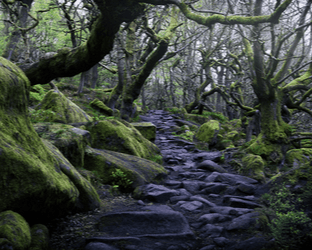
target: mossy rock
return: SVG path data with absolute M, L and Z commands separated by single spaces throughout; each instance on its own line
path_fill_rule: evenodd
M 124 153 L 133 155 L 147 159 L 160 152 L 159 148 L 154 144 L 148 140 L 133 126 L 129 123 L 123 120 L 103 120 L 88 126 L 87 129 L 91 132 L 92 140 L 92 148 L 104 149 Z
M 70 163 L 63 165 L 63 163 L 56 158 L 56 155 L 62 155 L 59 151 L 51 152 L 50 148 L 45 145 L 35 131 L 28 115 L 27 100 L 28 91 L 30 84 L 28 80 L 22 71 L 12 63 L 0 57 L 0 138 L 0 160 L 1 164 L 0 173 L 0 211 L 12 210 L 20 214 L 27 219 L 42 218 L 50 218 L 54 216 L 67 213 L 73 210 L 84 211 L 96 208 L 100 204 L 93 206 L 89 204 L 90 199 L 81 198 L 81 193 L 79 189 L 84 190 L 75 186 L 74 181 L 79 174 Z M 87 180 L 80 180 L 88 186 Z M 93 195 L 97 195 L 95 191 Z
M 87 145 L 91 145 L 91 135 L 89 131 L 80 129 L 67 124 L 51 123 L 37 123 L 33 126 L 40 137 L 49 141 L 60 150 L 63 155 L 68 159 L 73 166 L 82 168 L 84 165 L 84 155 L 85 149 Z
M 86 149 L 85 162 L 85 168 L 93 172 L 97 173 L 100 178 L 101 178 L 103 183 L 110 184 L 114 183 L 114 179 L 112 176 L 112 172 L 119 168 L 122 172 L 126 174 L 129 180 L 133 181 L 132 186 L 133 189 L 138 186 L 155 181 L 164 176 L 168 173 L 164 168 L 164 167 L 152 161 L 147 160 L 142 158 L 131 155 L 116 152 L 112 151 L 95 149 L 89 147 Z
M 53 89 L 48 92 L 45 96 L 43 100 L 36 106 L 36 110 L 47 110 L 54 111 L 50 115 L 46 117 L 45 122 L 52 122 L 67 123 L 88 122 L 92 120 L 90 116 L 78 106 L 70 100 L 63 94 L 58 90 Z
M 290 166 L 294 166 L 303 165 L 312 161 L 312 149 L 310 148 L 303 148 L 299 149 L 294 149 L 287 151 L 286 156 L 286 164 L 287 162 Z
M 114 113 L 112 109 L 106 106 L 103 102 L 96 98 L 96 99 L 93 100 L 90 104 L 90 106 L 94 108 L 100 112 L 101 113 L 107 116 L 113 116 Z
M 139 122 L 137 123 L 131 123 L 145 138 L 151 141 L 155 139 L 156 137 L 156 127 L 153 123 L 149 122 Z
M 6 241 L 0 242 L 0 249 L 5 249 L 24 250 L 28 249 L 31 243 L 31 237 L 30 228 L 28 224 L 22 216 L 12 211 L 9 210 L 4 212 L 0 213 L 0 239 L 6 239 Z M 13 247 L 11 248 L 1 248 L 5 245 Z
M 265 182 L 265 178 L 264 171 L 265 163 L 261 157 L 262 156 L 249 154 L 242 158 L 242 167 L 239 171 L 244 174 L 259 181 L 263 183 Z
M 216 145 L 217 141 L 217 137 L 220 129 L 220 122 L 215 120 L 210 120 L 210 121 L 203 124 L 199 129 L 195 135 L 195 138 L 200 141 L 205 142 L 209 144 L 209 147 Z
M 185 115 L 184 113 L 184 119 L 188 120 L 192 122 L 199 123 L 197 124 L 202 124 L 202 125 L 208 122 L 209 122 L 209 118 L 201 115 L 191 114 L 186 113 Z
M 48 249 L 49 243 L 49 232 L 48 228 L 44 225 L 40 224 L 36 224 L 31 227 L 31 244 L 30 249 L 33 250 L 43 250 Z

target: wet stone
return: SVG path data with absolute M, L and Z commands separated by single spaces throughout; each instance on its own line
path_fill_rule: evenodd
M 218 194 L 227 189 L 228 185 L 220 183 L 209 183 L 207 184 L 206 184 L 204 188 L 203 188 L 201 192 L 203 192 L 208 194 L 215 193 L 213 194 Z
M 220 226 L 216 226 L 211 224 L 207 224 L 201 228 L 200 231 L 202 234 L 201 233 L 199 237 L 204 238 L 209 237 L 213 238 L 215 237 L 219 237 L 222 233 L 224 230 L 224 228 Z
M 202 162 L 197 165 L 197 168 L 203 169 L 213 172 L 227 173 L 227 170 L 226 170 L 222 167 L 216 163 L 210 160 L 206 160 Z
M 247 194 L 254 194 L 256 189 L 254 185 L 250 184 L 242 183 L 240 183 L 237 188 L 240 191 Z
M 226 215 L 241 216 L 241 215 L 249 213 L 253 211 L 253 209 L 241 208 L 235 208 L 227 206 L 215 206 L 217 207 L 212 207 L 210 210 L 211 213 L 218 213 Z
M 203 203 L 198 201 L 193 201 L 189 202 L 185 201 L 180 201 L 176 204 L 178 205 L 182 208 L 188 211 L 193 212 L 196 210 L 201 209 L 203 207 Z
M 222 222 L 229 221 L 233 218 L 230 216 L 224 215 L 216 213 L 210 213 L 212 214 L 208 214 L 202 215 L 199 219 L 199 221 L 206 224 L 210 224 Z
M 230 198 L 229 201 L 229 205 L 233 207 L 248 208 L 254 208 L 261 207 L 261 205 L 257 203 L 241 199 L 234 198 Z
M 252 226 L 256 225 L 257 220 L 256 217 L 259 216 L 259 213 L 255 212 L 254 213 L 250 213 L 242 215 L 232 220 L 231 224 L 228 225 L 227 229 L 228 231 L 235 230 L 239 230 L 243 229 L 245 230 L 251 227 Z
M 208 160 L 212 161 L 217 162 L 219 161 L 222 155 L 222 153 L 218 151 L 219 152 L 204 152 L 198 153 L 194 156 L 194 160 L 197 161 L 201 161 Z

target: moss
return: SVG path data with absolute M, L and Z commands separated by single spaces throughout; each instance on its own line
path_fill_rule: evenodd
M 28 249 L 29 247 L 31 242 L 31 238 L 30 229 L 28 224 L 22 216 L 12 211 L 9 210 L 4 212 L 0 213 L 0 238 L 3 238 L 8 240 L 13 247 L 14 250 L 21 250 Z
M 286 156 L 286 163 L 290 164 L 291 166 L 298 165 L 303 165 L 311 162 L 312 153 L 312 149 L 310 148 L 302 148 L 300 149 L 294 149 L 287 151 Z
M 113 116 L 113 110 L 105 105 L 103 102 L 96 98 L 96 99 L 93 100 L 90 104 L 90 106 L 98 110 L 103 114 L 109 116 Z
M 155 154 L 159 154 L 159 150 L 157 146 L 149 141 L 141 135 L 141 133 L 130 124 L 125 121 L 121 120 L 105 120 L 94 123 L 94 125 L 88 127 L 88 129 L 91 133 L 92 137 L 92 147 L 102 149 L 104 149 L 130 154 L 147 159 Z
M 150 122 L 140 122 L 136 123 L 131 123 L 131 125 L 135 127 L 146 139 L 150 140 L 154 140 L 156 137 L 156 126 Z
M 151 161 L 134 156 L 115 152 L 106 150 L 102 150 L 94 149 L 89 147 L 86 149 L 85 168 L 88 170 L 97 172 L 102 180 L 103 183 L 112 184 L 114 180 L 111 174 L 115 169 L 119 169 L 128 176 L 126 177 L 132 181 L 133 181 L 132 186 L 134 188 L 159 178 L 159 176 L 163 176 L 167 173 L 163 166 Z
M 201 141 L 206 142 L 210 145 L 215 145 L 217 142 L 217 136 L 219 132 L 220 128 L 220 124 L 219 121 L 214 120 L 210 120 L 210 121 L 202 125 L 199 129 L 195 136 L 196 138 L 197 139 Z
M 28 117 L 27 101 L 28 89 L 29 83 L 25 76 L 16 77 L 24 73 L 13 64 L 0 58 L 1 65 L 7 64 L 10 69 L 9 71 L 6 67 L 0 66 L 0 156 L 1 167 L 0 170 L 0 211 L 11 209 L 21 214 L 26 218 L 32 219 L 41 217 L 46 218 L 67 213 L 77 206 L 79 192 L 73 183 L 61 170 L 60 163 L 42 141 L 34 129 Z M 16 71 L 20 72 L 17 74 L 13 73 Z M 83 205 L 88 206 L 85 202 Z M 61 166 L 65 168 L 68 166 Z
M 47 227 L 41 224 L 36 224 L 31 227 L 31 244 L 30 249 L 33 250 L 43 250 L 48 249 L 49 241 L 49 231 Z
M 255 155 L 249 154 L 242 159 L 243 167 L 244 168 L 240 169 L 240 172 L 245 174 L 261 182 L 265 182 L 265 176 L 263 171 L 264 171 L 265 162 L 263 160 L 259 155 Z
M 45 119 L 46 122 L 53 122 L 70 123 L 83 122 L 87 122 L 92 120 L 90 116 L 71 101 L 64 96 L 60 91 L 56 90 L 50 90 L 45 96 L 41 103 L 35 108 L 37 109 L 50 110 L 54 112 L 54 114 L 50 116 Z

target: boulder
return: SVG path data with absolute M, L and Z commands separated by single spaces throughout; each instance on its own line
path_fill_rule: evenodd
M 41 224 L 36 224 L 31 227 L 31 244 L 30 249 L 33 250 L 43 250 L 48 249 L 49 243 L 49 231 L 47 227 Z
M 96 198 L 98 202 L 92 203 L 99 207 L 98 197 L 95 190 L 89 200 L 81 197 L 82 187 L 78 189 L 75 185 L 73 181 L 77 177 L 83 186 L 89 187 L 90 183 L 80 176 L 80 175 L 69 162 L 65 165 L 55 157 L 62 154 L 55 150 L 55 154 L 44 144 L 34 129 L 29 119 L 27 105 L 27 98 L 28 90 L 30 85 L 28 80 L 22 71 L 12 63 L 2 58 L 0 58 L 0 155 L 0 160 L 1 164 L 0 169 L 0 211 L 12 210 L 20 214 L 27 219 L 38 219 L 41 217 L 45 218 L 67 213 L 73 210 L 81 210 L 85 211 L 95 207 L 88 204 L 91 199 Z
M 220 122 L 216 120 L 210 120 L 202 125 L 199 129 L 195 135 L 195 137 L 197 140 L 205 142 L 209 144 L 209 146 L 213 146 L 216 145 L 217 141 L 217 136 L 221 127 L 220 124 Z
M 286 163 L 287 163 L 291 166 L 295 167 L 308 163 L 310 163 L 312 159 L 312 149 L 310 148 L 301 148 L 299 149 L 294 149 L 287 151 L 286 156 Z
M 156 127 L 153 123 L 149 122 L 139 122 L 137 123 L 131 123 L 145 138 L 152 141 L 153 140 L 156 138 Z
M 147 159 L 152 157 L 160 152 L 158 147 L 154 144 L 148 140 L 133 126 L 129 123 L 125 121 L 115 119 L 117 120 L 105 120 L 97 122 L 91 125 L 87 126 L 87 130 L 91 131 L 92 141 L 92 147 L 94 148 L 114 151 L 133 155 Z
M 80 168 L 84 167 L 84 158 L 85 150 L 87 145 L 91 145 L 91 135 L 89 131 L 77 128 L 70 125 L 57 123 L 35 123 L 34 126 L 35 130 L 41 138 L 46 139 L 59 149 L 64 156 L 68 159 L 73 166 Z
M 71 123 L 84 122 L 88 122 L 93 119 L 84 111 L 69 99 L 57 89 L 52 89 L 47 93 L 42 101 L 36 106 L 36 110 L 50 110 L 49 116 L 46 117 L 44 121 L 48 122 Z
M 248 154 L 242 159 L 243 167 L 243 168 L 239 170 L 244 174 L 247 175 L 263 183 L 265 182 L 265 178 L 264 169 L 265 164 L 261 156 L 258 155 Z
M 147 184 L 136 189 L 134 194 L 134 198 L 139 199 L 148 199 L 152 201 L 159 202 L 164 202 L 168 201 L 171 197 L 181 195 L 179 191 L 170 189 L 165 187 L 161 185 L 151 184 Z
M 2 243 L 0 240 L 0 249 L 5 249 L 24 250 L 28 249 L 31 243 L 31 237 L 30 228 L 28 224 L 22 216 L 12 211 L 9 210 L 4 212 L 0 213 L 0 239 L 2 239 Z M 4 247 L 6 244 L 7 248 Z
M 91 102 L 90 101 L 90 106 L 94 108 L 100 112 L 101 113 L 107 116 L 113 116 L 114 113 L 112 109 L 106 106 L 103 102 L 96 98 Z
M 105 150 L 94 149 L 88 146 L 85 153 L 85 169 L 96 172 L 100 177 L 104 183 L 111 184 L 114 182 L 114 178 L 112 176 L 112 172 L 119 168 L 126 175 L 128 179 L 132 181 L 132 188 L 139 186 L 157 179 L 167 174 L 167 172 L 164 167 L 154 162 L 138 157 L 131 155 Z

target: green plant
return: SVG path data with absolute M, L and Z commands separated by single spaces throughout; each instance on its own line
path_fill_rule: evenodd
M 163 159 L 161 155 L 157 154 L 155 155 L 153 155 L 153 156 L 149 158 L 149 160 L 159 164 L 162 164 L 163 163 Z
M 312 237 L 311 231 L 312 227 L 311 219 L 302 211 L 297 207 L 297 203 L 302 203 L 301 199 L 295 196 L 285 184 L 283 184 L 275 188 L 276 192 L 270 195 L 268 194 L 262 196 L 262 199 L 266 200 L 274 212 L 274 217 L 268 225 L 274 238 L 276 243 L 280 249 L 298 249 L 307 239 Z
M 131 190 L 131 185 L 133 182 L 133 181 L 129 179 L 128 174 L 123 172 L 121 169 L 117 169 L 111 173 L 113 187 L 114 189 L 118 189 L 122 192 L 127 192 Z

